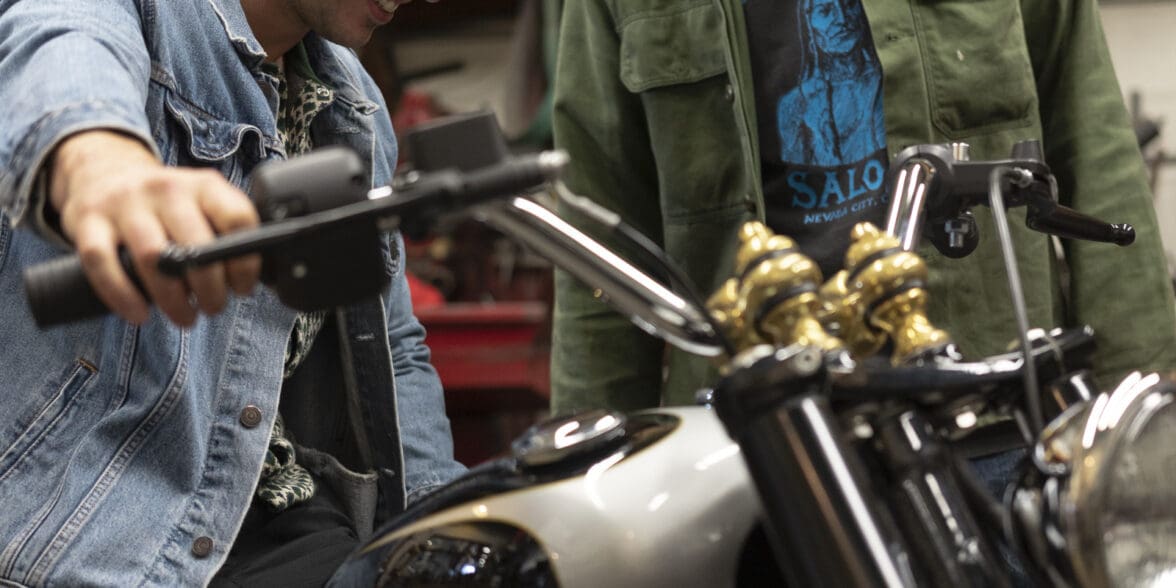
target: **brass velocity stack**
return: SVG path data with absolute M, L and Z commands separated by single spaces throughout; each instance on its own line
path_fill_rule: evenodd
M 926 288 L 927 270 L 925 262 L 915 253 L 903 250 L 898 239 L 883 232 L 870 223 L 858 223 L 852 231 L 853 241 L 846 255 L 846 277 L 847 301 L 856 306 L 859 314 L 869 326 L 888 335 L 895 345 L 890 362 L 897 365 L 931 352 L 938 351 L 951 343 L 948 333 L 933 326 L 926 315 L 927 292 Z
M 753 221 L 744 224 L 740 231 L 740 243 L 735 262 L 735 277 L 729 279 L 708 301 L 708 309 L 717 319 L 740 350 L 762 343 L 783 346 L 797 344 L 817 347 L 824 350 L 836 350 L 844 347 L 841 341 L 826 332 L 816 318 L 820 303 L 818 292 L 821 276 L 819 267 L 808 257 L 801 253 L 792 239 L 773 233 L 764 223 Z

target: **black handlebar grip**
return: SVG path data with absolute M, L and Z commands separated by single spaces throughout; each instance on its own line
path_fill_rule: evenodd
M 109 308 L 99 299 L 87 278 L 78 255 L 71 254 L 27 268 L 23 275 L 24 287 L 31 312 L 38 326 L 46 327 L 98 317 L 110 312 Z M 134 270 L 129 253 L 125 249 L 120 251 L 120 262 L 124 270 L 141 292 L 145 290 Z
M 1121 246 L 1131 245 L 1134 241 L 1136 236 L 1135 230 L 1132 225 L 1123 223 L 1111 224 L 1110 230 L 1111 236 L 1111 242 Z
M 1043 213 L 1035 215 L 1032 209 L 1026 220 L 1027 226 L 1032 229 L 1066 238 L 1111 243 L 1121 246 L 1131 245 L 1135 239 L 1135 228 L 1129 224 L 1112 224 L 1062 206 L 1053 206 Z
M 464 173 L 459 198 L 462 203 L 477 202 L 487 198 L 510 194 L 519 194 L 538 187 L 547 180 L 546 170 L 543 161 L 543 154 L 534 156 L 521 157 L 484 168 Z

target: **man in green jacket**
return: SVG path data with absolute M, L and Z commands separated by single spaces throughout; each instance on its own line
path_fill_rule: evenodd
M 1176 317 L 1144 169 L 1105 44 L 1095 0 L 997 0 L 922 2 L 853 0 L 567 0 L 564 8 L 555 91 L 555 142 L 573 156 L 566 180 L 573 191 L 594 199 L 661 244 L 706 296 L 731 275 L 738 226 L 755 218 L 796 239 L 829 276 L 840 264 L 854 221 L 879 221 L 886 212 L 880 172 L 907 145 L 965 141 L 974 160 L 1006 158 L 1018 140 L 1041 139 L 1063 204 L 1104 220 L 1134 224 L 1138 237 L 1131 247 L 1065 241 L 1063 267 L 1047 236 L 1025 229 L 1023 208 L 1009 212 L 1032 327 L 1090 324 L 1097 333 L 1096 375 L 1106 388 L 1130 371 L 1176 369 Z M 552 369 L 553 412 L 601 406 L 627 410 L 693 402 L 695 391 L 713 383 L 714 368 L 638 331 L 566 274 L 557 274 Z M 997 240 L 986 209 L 977 212 L 981 245 L 965 259 L 947 259 L 925 244 L 919 249 L 929 264 L 930 318 L 950 333 L 968 358 L 1001 352 L 1018 337 Z

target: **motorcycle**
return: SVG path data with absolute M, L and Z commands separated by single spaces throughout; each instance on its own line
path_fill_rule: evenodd
M 1027 206 L 1030 227 L 1050 234 L 1129 244 L 1131 227 L 1101 223 L 1056 205 L 1056 187 L 1034 144 L 1023 144 L 1005 161 L 971 163 L 959 147 L 920 146 L 901 153 L 891 175 L 892 204 L 885 231 L 861 228 L 844 272 L 825 285 L 815 283 L 812 267 L 787 241 L 759 227 L 746 228 L 734 278 L 703 309 L 686 296 L 668 303 L 651 295 L 635 307 L 625 286 L 586 280 L 653 333 L 694 352 L 727 357 L 728 372 L 701 407 L 651 410 L 628 415 L 598 410 L 542 422 L 515 442 L 511 455 L 484 465 L 387 525 L 355 556 L 352 568 L 369 572 L 340 578 L 363 585 L 692 586 L 776 585 L 1001 586 L 1014 582 L 1000 550 L 1020 551 L 1029 575 L 1041 584 L 1095 586 L 1161 583 L 1176 559 L 1165 538 L 1173 532 L 1171 494 L 1146 465 L 1164 457 L 1162 437 L 1174 415 L 1166 409 L 1176 388 L 1154 376 L 1135 375 L 1110 393 L 1098 394 L 1084 368 L 1094 345 L 1090 330 L 1024 332 L 1020 351 L 969 362 L 961 361 L 946 336 L 923 316 L 922 265 L 913 252 L 929 219 L 931 241 L 951 256 L 965 255 L 977 242 L 969 211 L 982 202 L 1000 216 L 1006 206 Z M 1025 432 L 1037 440 L 1027 472 L 1005 506 L 992 500 L 966 462 L 952 455 L 953 442 L 967 432 L 982 409 L 1020 415 Z M 880 364 L 858 361 L 890 341 L 894 361 Z M 525 232 L 496 218 L 498 211 L 483 216 L 510 236 Z M 1007 234 L 1002 237 L 1011 280 L 1017 273 Z M 668 333 L 652 326 L 677 312 Z M 613 266 L 602 274 L 634 275 L 632 269 Z
M 1092 219 L 1057 204 L 1055 182 L 1034 143 L 1019 144 L 1006 161 L 971 162 L 964 146 L 922 145 L 901 152 L 887 177 L 891 201 L 886 228 L 858 225 L 844 271 L 822 284 L 813 264 L 789 240 L 753 223 L 743 229 L 735 276 L 705 302 L 655 246 L 557 181 L 567 157 L 557 152 L 510 157 L 491 119 L 472 117 L 418 131 L 409 139 L 421 170 L 395 188 L 366 194 L 343 188 L 352 174 L 345 154 L 321 154 L 257 176 L 261 209 L 270 222 L 253 232 L 220 239 L 209 246 L 165 252 L 160 268 L 171 272 L 257 250 L 265 251 L 266 282 L 299 311 L 332 306 L 383 285 L 349 283 L 352 271 L 327 285 L 300 282 L 315 248 L 281 254 L 275 245 L 345 230 L 356 243 L 395 226 L 411 233 L 425 230 L 441 211 L 460 205 L 594 287 L 637 325 L 675 345 L 722 362 L 724 376 L 692 406 L 626 414 L 598 409 L 540 422 L 515 441 L 509 454 L 471 469 L 469 473 L 409 507 L 375 533 L 335 576 L 334 585 L 423 586 L 941 586 L 1008 586 L 1017 579 L 1004 558 L 1012 553 L 1033 583 L 1058 586 L 1151 586 L 1176 581 L 1176 492 L 1162 477 L 1175 459 L 1164 439 L 1176 426 L 1176 385 L 1154 375 L 1134 374 L 1107 393 L 1097 390 L 1086 368 L 1095 343 L 1090 329 L 1029 330 L 1004 208 L 1025 205 L 1030 228 L 1061 236 L 1130 244 L 1133 229 Z M 978 242 L 972 209 L 982 204 L 992 209 L 1021 334 L 1018 350 L 967 362 L 925 315 L 925 266 L 913 250 L 924 235 L 949 257 L 967 255 Z M 1020 477 L 997 502 L 956 449 L 985 413 L 1013 415 L 1013 433 L 1031 447 Z M 34 268 L 26 280 L 34 315 L 54 322 L 63 306 L 48 296 L 86 288 L 75 261 L 66 260 L 54 268 Z M 540 201 L 555 195 L 634 245 L 648 268 L 631 263 L 568 223 Z M 336 196 L 309 206 L 291 196 L 315 192 Z M 286 217 L 294 200 L 305 212 Z

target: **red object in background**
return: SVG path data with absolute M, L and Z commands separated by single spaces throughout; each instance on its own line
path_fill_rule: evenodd
M 426 330 L 426 343 L 432 351 L 431 363 L 437 371 L 445 391 L 447 413 L 452 424 L 455 457 L 464 464 L 472 466 L 491 458 L 510 447 L 510 442 L 529 426 L 548 414 L 549 380 L 549 306 L 541 301 L 522 302 L 472 303 L 449 303 L 421 310 L 416 313 Z
M 440 290 L 424 281 L 411 272 L 406 272 L 406 276 L 410 293 L 411 303 L 415 313 L 425 309 L 440 306 L 445 304 L 445 300 L 443 295 Z
M 490 402 L 501 409 L 503 399 L 486 399 L 485 391 L 507 391 L 512 404 L 546 405 L 549 386 L 549 345 L 546 335 L 548 324 L 547 305 L 541 302 L 522 301 L 518 302 L 476 303 L 451 303 L 418 310 L 416 315 L 426 329 L 426 343 L 432 351 L 432 363 L 439 373 L 446 392 L 458 395 L 468 391 L 479 391 L 477 403 Z

